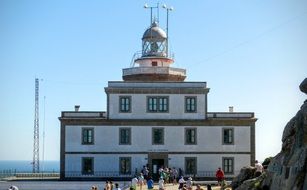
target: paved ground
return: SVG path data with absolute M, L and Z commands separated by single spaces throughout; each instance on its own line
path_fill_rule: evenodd
M 52 181 L 0 181 L 0 190 L 7 190 L 11 185 L 15 185 L 16 186 L 21 190 L 90 190 L 93 185 L 98 186 L 98 190 L 103 190 L 105 183 L 104 181 Z M 178 190 L 178 185 L 166 184 L 165 189 L 168 190 Z M 123 190 L 128 188 L 130 183 L 131 182 L 118 182 Z M 217 186 L 213 186 L 212 189 L 214 190 L 218 190 L 221 188 Z M 158 186 L 156 185 L 155 184 L 154 190 L 158 190 Z M 147 187 L 143 186 L 142 190 L 147 190 Z M 205 190 L 208 189 L 204 186 L 201 187 Z M 193 190 L 197 189 L 194 185 Z M 138 187 L 137 190 L 140 190 L 140 187 Z

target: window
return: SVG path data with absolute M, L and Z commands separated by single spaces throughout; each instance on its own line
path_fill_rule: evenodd
M 83 128 L 82 131 L 82 144 L 87 145 L 94 144 L 94 129 L 92 128 Z
M 223 169 L 225 174 L 233 174 L 234 172 L 234 158 L 230 157 L 227 157 L 223 158 Z
M 125 96 L 121 97 L 120 97 L 119 101 L 120 103 L 120 109 L 119 107 L 120 112 L 131 112 L 131 98 L 132 97 L 128 96 L 123 97 Z
M 82 174 L 86 175 L 91 174 L 95 173 L 94 172 L 94 161 L 92 157 L 83 157 L 82 160 Z
M 160 145 L 164 144 L 164 129 L 162 128 L 153 128 L 152 131 L 152 144 L 155 145 Z
M 119 144 L 123 145 L 127 145 L 131 144 L 131 129 L 129 128 L 120 128 L 119 131 Z
M 148 97 L 147 101 L 148 103 L 148 112 L 168 112 L 169 103 L 167 102 L 169 102 L 168 97 Z
M 185 173 L 188 175 L 193 175 L 197 173 L 197 161 L 196 157 L 186 157 L 185 160 Z
M 228 145 L 234 144 L 234 129 L 223 129 L 223 144 Z
M 185 131 L 185 143 L 188 144 L 197 144 L 197 140 L 196 142 L 197 136 L 197 132 L 196 128 L 186 128 Z
M 196 104 L 197 98 L 195 97 L 185 97 L 185 111 L 188 112 L 192 113 L 197 111 L 197 104 L 196 106 L 197 102 Z
M 131 158 L 129 157 L 120 157 L 119 160 L 119 166 L 120 174 L 131 174 Z
M 157 61 L 152 61 L 152 66 L 157 66 Z

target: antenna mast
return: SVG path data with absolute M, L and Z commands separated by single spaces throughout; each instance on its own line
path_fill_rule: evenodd
M 168 32 L 169 28 L 168 30 L 169 20 L 169 11 L 173 11 L 173 7 L 167 7 L 165 4 L 161 7 L 165 9 L 166 9 L 167 13 L 166 29 L 167 35 L 166 51 L 168 58 L 169 56 L 169 37 Z
M 35 173 L 39 173 L 39 79 L 37 78 L 35 78 L 35 110 L 34 127 L 34 136 L 33 153 L 33 160 L 32 165 L 33 163 L 33 168 L 32 172 Z

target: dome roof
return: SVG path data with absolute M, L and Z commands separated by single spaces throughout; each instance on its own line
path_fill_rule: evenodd
M 157 22 L 153 22 L 150 28 L 149 28 L 145 31 L 143 35 L 142 40 L 151 40 L 149 41 L 154 40 L 161 41 L 166 39 L 167 37 L 167 36 L 164 30 L 163 30 L 158 26 Z

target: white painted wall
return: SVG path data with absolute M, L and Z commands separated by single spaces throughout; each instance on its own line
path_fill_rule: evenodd
M 143 166 L 147 164 L 147 154 L 132 154 L 134 155 L 120 154 L 105 155 L 97 154 L 68 154 L 65 158 L 65 170 L 67 176 L 71 176 L 72 171 L 77 176 L 82 173 L 82 157 L 94 157 L 94 172 L 119 172 L 119 157 L 131 157 L 131 162 L 132 164 L 131 169 L 132 175 L 135 171 L 136 168 L 139 173 Z M 185 166 L 185 157 L 197 157 L 197 172 L 200 173 L 205 171 L 214 173 L 218 167 L 222 167 L 222 163 L 223 157 L 234 157 L 234 167 L 235 175 L 237 175 L 241 168 L 249 165 L 250 161 L 250 155 L 246 154 L 239 155 L 227 154 L 223 155 L 217 154 L 206 154 L 202 155 L 198 154 L 169 154 L 169 163 L 168 167 L 173 167 L 180 168 L 184 170 Z M 232 174 L 228 176 L 233 176 Z M 88 177 L 93 177 L 92 175 Z
M 131 157 L 131 161 L 132 165 L 131 168 L 133 173 L 135 170 L 135 168 L 142 168 L 144 164 L 145 165 L 147 164 L 147 160 L 144 158 L 147 158 L 147 155 L 137 154 L 132 155 L 122 154 L 109 154 L 105 155 L 99 154 L 67 154 L 65 157 L 65 171 L 68 175 L 72 173 L 78 174 L 78 173 L 82 174 L 82 158 L 85 157 L 92 157 L 94 160 L 94 172 L 119 172 L 119 161 L 120 157 Z
M 131 145 L 119 145 L 119 126 L 66 126 L 66 137 L 65 150 L 68 152 L 122 152 L 141 152 L 156 151 L 187 152 L 191 152 L 195 151 L 200 152 L 250 152 L 250 126 L 231 126 L 234 130 L 234 138 L 235 142 L 234 145 L 222 145 L 222 134 L 223 128 L 230 128 L 223 126 L 146 126 L 122 126 L 126 128 L 131 128 L 131 132 L 132 136 L 131 141 Z M 82 145 L 81 140 L 82 127 L 94 127 L 94 145 Z M 164 128 L 164 145 L 152 145 L 152 127 L 160 127 Z M 197 145 L 185 145 L 184 135 L 185 133 L 185 128 L 197 128 Z
M 109 118 L 112 119 L 205 119 L 205 94 L 109 94 Z M 169 97 L 169 112 L 165 113 L 157 113 L 147 112 L 147 96 L 165 96 Z M 119 113 L 119 96 L 131 96 L 131 113 Z M 197 97 L 197 113 L 185 113 L 185 96 L 193 96 Z
M 196 157 L 197 159 L 197 171 L 200 172 L 209 171 L 214 172 L 219 168 L 217 167 L 222 167 L 222 163 L 223 157 L 230 157 L 234 158 L 234 169 L 235 175 L 239 172 L 242 167 L 251 165 L 250 164 L 250 155 L 248 154 L 236 155 L 238 154 L 222 154 L 224 155 L 218 154 L 202 154 L 204 155 L 196 154 L 183 154 L 179 155 L 169 155 L 169 167 L 173 167 L 185 169 L 184 168 L 185 157 Z

